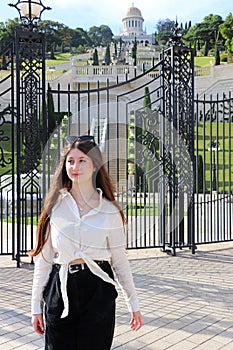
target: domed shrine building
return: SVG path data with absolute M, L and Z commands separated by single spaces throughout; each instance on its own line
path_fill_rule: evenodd
M 125 16 L 122 20 L 123 25 L 123 29 L 120 34 L 121 39 L 125 42 L 133 43 L 136 37 L 137 42 L 138 42 L 145 45 L 148 44 L 154 44 L 154 34 L 147 34 L 145 29 L 144 31 L 143 26 L 144 19 L 143 19 L 141 11 L 136 7 L 132 3 L 132 7 L 128 8 Z

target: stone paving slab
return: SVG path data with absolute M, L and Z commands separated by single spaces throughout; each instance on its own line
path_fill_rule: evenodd
M 163 350 L 167 349 L 174 350 L 189 350 L 193 349 L 204 350 L 233 350 L 233 342 L 233 242 L 214 245 L 200 246 L 194 256 L 189 250 L 178 251 L 175 257 L 162 253 L 157 249 L 149 250 L 129 251 L 128 253 L 141 306 L 144 322 L 143 328 L 137 332 L 131 332 L 129 325 L 130 316 L 127 310 L 120 291 L 117 301 L 117 322 L 112 350 Z M 43 336 L 38 335 L 33 332 L 30 321 L 30 301 L 33 267 L 29 264 L 23 264 L 19 270 L 9 256 L 0 257 L 0 350 L 16 349 L 21 350 L 43 350 Z

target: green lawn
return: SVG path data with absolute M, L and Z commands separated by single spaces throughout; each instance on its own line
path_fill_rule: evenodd
M 212 66 L 215 60 L 214 56 L 205 56 L 201 57 L 194 57 L 194 66 L 197 67 L 205 67 Z
M 197 67 L 203 68 L 213 66 L 215 62 L 215 57 L 213 56 L 203 56 L 197 57 L 198 56 L 194 57 L 194 66 Z M 221 62 L 221 64 L 227 64 L 227 62 Z
M 209 122 L 198 122 L 198 133 L 195 127 L 195 140 L 194 147 L 197 151 L 198 155 L 202 156 L 205 169 L 205 173 L 206 185 L 208 191 L 210 188 L 211 170 L 211 162 L 210 141 L 216 140 L 218 135 L 219 144 L 218 147 L 219 148 L 217 152 L 212 151 L 212 165 L 213 167 L 214 156 L 217 170 L 216 169 L 219 186 L 219 192 L 224 191 L 231 191 L 233 188 L 233 123 Z M 213 172 L 212 175 L 213 178 Z
M 50 59 L 46 59 L 46 65 L 47 67 L 56 65 L 69 62 L 71 55 L 68 53 L 60 53 L 62 54 L 57 54 L 55 55 L 56 59 L 52 60 Z

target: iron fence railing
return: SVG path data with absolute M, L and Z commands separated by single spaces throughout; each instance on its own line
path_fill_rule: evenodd
M 232 240 L 232 214 L 233 172 L 233 155 L 232 151 L 233 137 L 233 100 L 230 92 L 228 95 L 224 94 L 213 99 L 211 97 L 207 100 L 205 96 L 200 100 L 198 95 L 194 101 L 195 105 L 194 113 L 195 127 L 194 141 L 195 143 L 195 172 L 194 177 L 195 205 L 195 243 L 198 244 Z

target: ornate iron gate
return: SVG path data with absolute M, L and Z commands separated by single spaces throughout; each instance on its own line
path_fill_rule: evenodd
M 41 155 L 47 139 L 47 122 L 45 106 L 45 96 L 46 92 L 45 85 L 45 45 L 44 34 L 29 30 L 17 33 L 16 40 L 16 76 L 17 126 L 17 162 L 17 190 L 17 254 L 16 258 L 19 265 L 21 256 L 26 256 L 28 251 L 32 249 L 34 244 L 36 224 L 41 211 L 41 204 L 43 193 L 43 180 L 40 184 L 40 179 L 43 179 L 43 163 Z
M 45 47 L 43 34 L 27 30 L 17 33 L 15 44 L 0 53 L 2 60 L 1 72 L 2 78 L 0 82 L 1 86 L 1 95 L 3 107 L 1 111 L 1 153 L 2 157 L 1 168 L 1 241 L 0 248 L 1 254 L 12 254 L 13 259 L 16 259 L 19 267 L 21 257 L 28 256 L 27 252 L 33 248 L 37 221 L 41 211 L 41 203 L 43 194 L 44 178 L 42 152 L 47 140 L 47 122 L 45 106 Z M 16 85 L 14 83 L 16 77 Z
M 128 221 L 127 230 L 127 244 L 128 248 L 160 247 L 164 250 L 171 250 L 174 255 L 177 247 L 189 246 L 194 250 L 193 231 L 193 145 L 193 52 L 182 45 L 177 35 L 168 49 L 161 53 L 161 58 L 159 63 L 146 72 L 130 80 L 115 84 L 108 81 L 106 85 L 99 82 L 94 86 L 89 83 L 85 86 L 75 82 L 72 87 L 67 90 L 52 88 L 51 92 L 61 123 L 48 142 L 46 152 L 50 154 L 55 153 L 47 168 L 47 174 L 53 173 L 53 167 L 62 146 L 62 137 L 65 133 L 76 134 L 90 133 L 94 134 L 104 154 L 105 161 L 112 178 L 116 181 L 118 199 L 122 206 Z M 67 111 L 67 118 L 62 118 Z
M 11 254 L 13 259 L 16 253 L 15 246 L 15 226 L 13 223 L 15 220 L 15 211 L 12 206 L 15 201 L 16 196 L 15 191 L 16 186 L 14 177 L 15 169 L 14 152 L 15 154 L 15 129 L 16 117 L 14 101 L 14 55 L 13 44 L 10 44 L 9 46 L 0 52 L 1 65 L 0 76 L 0 157 L 1 180 L 0 197 L 0 216 L 1 214 L 0 227 L 1 231 L 0 238 L 0 254 Z
M 232 185 L 231 175 L 232 171 L 231 147 L 232 99 L 224 97 L 221 101 L 194 101 L 193 90 L 194 82 L 193 51 L 183 46 L 176 32 L 169 48 L 161 53 L 160 61 L 150 69 L 130 79 L 112 81 L 82 84 L 73 80 L 73 85 L 64 90 L 54 85 L 48 89 L 47 108 L 49 115 L 46 119 L 44 48 L 44 40 L 42 35 L 32 32 L 19 34 L 16 49 L 10 46 L 0 53 L 2 60 L 0 85 L 1 89 L 0 133 L 1 141 L 1 221 L 0 254 L 11 254 L 18 266 L 34 244 L 36 226 L 41 207 L 41 201 L 46 194 L 59 158 L 65 134 L 94 134 L 104 155 L 105 164 L 116 184 L 116 194 L 127 218 L 127 245 L 129 249 L 157 247 L 176 255 L 176 248 L 188 247 L 195 253 L 196 244 L 232 240 L 231 227 L 232 205 L 230 196 Z M 56 119 L 56 128 L 48 134 L 46 125 Z M 220 179 L 220 166 L 225 167 L 226 158 L 230 169 L 223 172 Z M 16 89 L 14 87 L 14 56 L 16 52 Z M 207 138 L 207 118 L 214 123 L 209 129 Z M 220 138 L 225 140 L 221 145 L 221 153 L 217 152 Z M 205 151 L 200 150 L 200 133 Z M 210 144 L 207 158 L 206 144 L 207 139 Z M 205 184 L 200 188 L 200 178 L 205 179 Z M 202 154 L 202 166 L 198 165 Z M 217 126 L 227 124 L 227 128 L 221 127 Z

